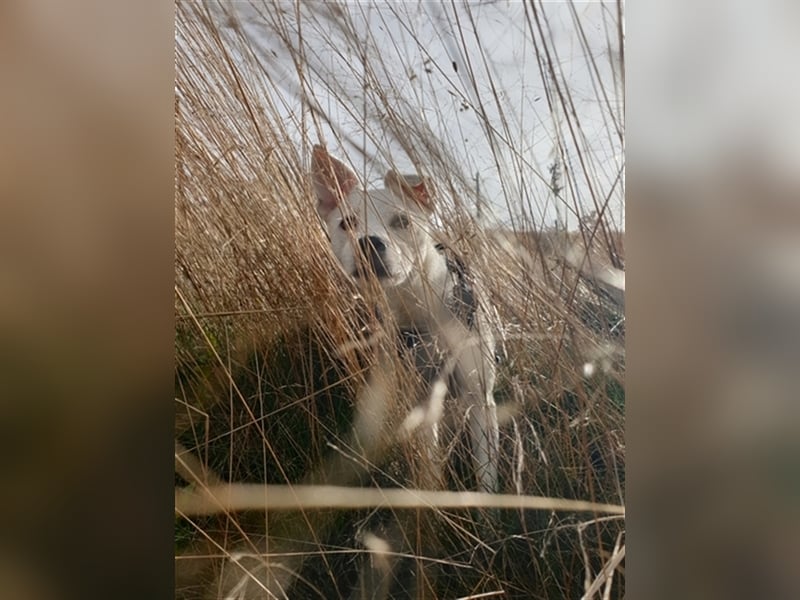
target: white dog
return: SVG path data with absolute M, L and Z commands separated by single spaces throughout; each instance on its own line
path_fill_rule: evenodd
M 498 425 L 494 397 L 494 341 L 479 302 L 461 264 L 436 244 L 431 234 L 432 188 L 428 182 L 418 177 L 399 176 L 391 170 L 385 177 L 385 189 L 363 191 L 353 171 L 318 145 L 313 151 L 312 172 L 319 213 L 326 224 L 333 250 L 345 271 L 364 287 L 367 297 L 371 282 L 378 282 L 385 295 L 391 320 L 400 332 L 410 332 L 444 352 L 446 365 L 423 377 L 431 383 L 446 381 L 466 421 L 475 478 L 480 491 L 497 492 Z M 202 576 L 209 576 L 208 597 L 253 599 L 266 597 L 285 598 L 303 567 L 309 544 L 319 536 L 327 536 L 334 522 L 329 513 L 311 513 L 303 518 L 308 532 L 302 526 L 291 528 L 291 535 L 265 536 L 243 548 Z M 399 569 L 380 555 L 365 565 L 351 597 L 397 598 L 389 592 L 389 571 L 398 578 L 424 581 L 413 568 Z M 347 455 L 335 453 L 331 459 L 304 479 L 304 483 L 342 485 L 353 483 L 352 461 Z M 356 411 L 353 433 L 364 449 L 381 442 L 376 438 L 388 413 L 386 405 L 374 410 Z M 385 399 L 388 382 L 380 368 L 373 368 L 359 398 Z M 402 547 L 407 534 L 401 521 L 388 525 L 386 536 Z M 436 452 L 435 422 L 430 422 L 434 433 L 431 451 Z M 268 554 L 252 553 L 254 548 L 266 548 Z M 398 519 L 417 517 L 407 512 Z M 363 403 L 374 407 L 376 402 Z
M 361 190 L 355 174 L 349 167 L 329 154 L 323 146 L 314 146 L 312 160 L 312 173 L 319 214 L 326 224 L 333 251 L 346 272 L 361 284 L 376 278 L 385 293 L 392 319 L 400 331 L 413 331 L 432 339 L 443 350 L 451 368 L 448 387 L 466 417 L 475 477 L 480 491 L 497 492 L 498 476 L 497 467 L 499 436 L 493 389 L 495 375 L 494 340 L 482 309 L 460 261 L 446 256 L 445 248 L 435 242 L 432 233 L 433 189 L 427 180 L 413 176 L 402 176 L 391 170 L 384 178 L 385 189 Z

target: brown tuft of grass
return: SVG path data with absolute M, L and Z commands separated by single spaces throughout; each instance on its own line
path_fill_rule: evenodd
M 176 381 L 176 561 L 179 598 L 209 598 L 249 588 L 241 597 L 262 597 L 279 589 L 288 598 L 349 598 L 354 589 L 383 590 L 360 565 L 365 554 L 379 552 L 380 573 L 392 573 L 393 564 L 411 564 L 416 575 L 407 595 L 434 598 L 505 596 L 523 598 L 623 597 L 624 519 L 599 512 L 624 505 L 624 290 L 600 276 L 619 277 L 624 267 L 623 234 L 613 225 L 603 203 L 588 208 L 577 231 L 544 230 L 529 217 L 516 219 L 513 226 L 488 225 L 470 214 L 477 192 L 454 160 L 447 141 L 436 137 L 414 108 L 395 101 L 381 57 L 365 53 L 345 4 L 320 4 L 314 8 L 277 3 L 254 13 L 261 28 L 284 44 L 295 70 L 287 75 L 261 54 L 231 4 L 177 3 L 175 132 L 176 144 L 175 242 Z M 332 74 L 311 73 L 310 47 L 292 36 L 300 22 L 295 10 L 326 25 L 359 58 L 357 70 L 369 108 L 360 115 L 366 139 L 390 139 L 424 173 L 437 181 L 439 234 L 461 256 L 483 288 L 501 352 L 496 393 L 502 416 L 502 493 L 495 502 L 470 496 L 469 472 L 456 449 L 442 471 L 432 468 L 422 435 L 403 427 L 426 388 L 410 362 L 395 350 L 395 341 L 382 336 L 372 309 L 338 267 L 318 219 L 306 170 L 310 148 L 334 122 L 316 97 L 321 87 L 333 95 L 346 93 Z M 248 501 L 207 508 L 210 490 L 245 490 Z M 297 105 L 291 125 L 278 103 L 289 87 Z M 373 502 L 347 502 L 356 486 L 369 487 Z M 384 379 L 372 398 L 363 392 L 370 372 Z M 204 495 L 206 510 L 189 511 L 183 502 Z M 385 412 L 372 423 L 353 422 L 378 410 Z M 374 411 L 355 406 L 359 397 L 373 403 Z M 280 507 L 267 501 L 280 489 Z M 368 156 L 369 162 L 383 165 L 386 157 Z M 339 141 L 365 149 L 344 134 Z M 572 208 L 574 198 L 555 199 Z

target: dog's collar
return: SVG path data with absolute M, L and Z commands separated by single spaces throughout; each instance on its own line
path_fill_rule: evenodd
M 454 276 L 455 280 L 451 296 L 448 300 L 448 305 L 458 319 L 465 323 L 469 329 L 473 329 L 475 322 L 475 317 L 478 307 L 477 299 L 472 284 L 470 274 L 463 260 L 449 247 L 441 243 L 436 243 L 435 248 L 445 258 L 447 271 Z

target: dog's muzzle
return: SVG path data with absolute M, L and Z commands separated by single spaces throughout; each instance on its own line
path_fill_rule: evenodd
M 360 260 L 355 269 L 354 276 L 358 277 L 363 274 L 363 271 L 370 270 L 377 278 L 388 278 L 392 276 L 386 262 L 386 247 L 383 241 L 379 238 L 375 236 L 369 236 L 358 239 L 358 246 L 360 253 Z

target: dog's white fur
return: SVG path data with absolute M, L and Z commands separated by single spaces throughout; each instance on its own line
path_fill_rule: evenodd
M 468 325 L 454 310 L 453 299 L 456 277 L 449 269 L 445 257 L 437 248 L 432 232 L 433 190 L 429 181 L 415 176 L 402 176 L 390 170 L 385 176 L 383 189 L 362 190 L 354 172 L 346 165 L 330 155 L 324 147 L 315 145 L 312 158 L 312 176 L 318 204 L 318 212 L 325 223 L 334 253 L 346 272 L 360 282 L 377 279 L 383 289 L 394 323 L 401 329 L 413 329 L 429 333 L 445 352 L 453 368 L 451 380 L 456 382 L 451 391 L 466 416 L 476 480 L 481 491 L 497 491 L 498 424 L 493 393 L 494 377 L 494 340 L 479 302 L 475 307 L 474 319 Z

